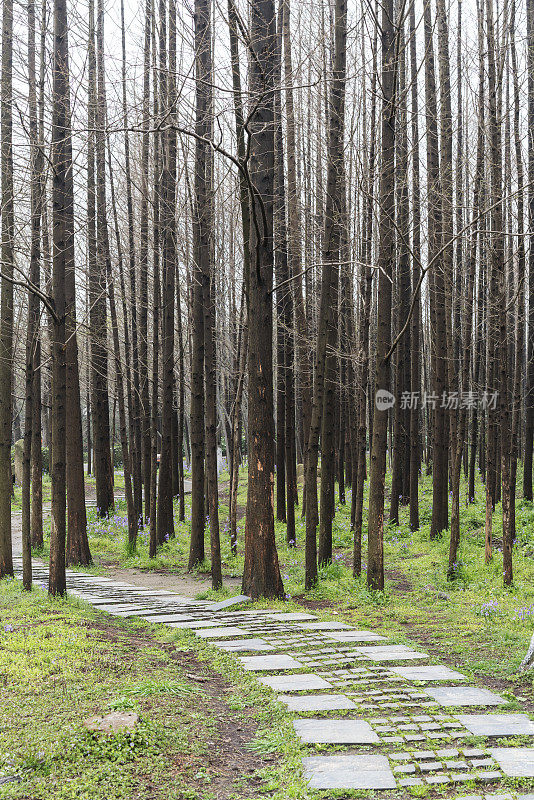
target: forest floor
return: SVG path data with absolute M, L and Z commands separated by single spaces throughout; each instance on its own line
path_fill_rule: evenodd
M 131 620 L 119 620 L 92 609 L 85 603 L 72 599 L 50 603 L 43 588 L 37 586 L 30 596 L 22 592 L 18 582 L 0 583 L 0 681 L 2 688 L 0 707 L 0 798 L 53 800 L 192 800 L 209 797 L 225 800 L 255 797 L 257 787 L 266 781 L 280 757 L 254 745 L 259 727 L 281 713 L 267 697 L 258 705 L 258 694 L 269 695 L 235 665 L 210 665 L 207 652 L 189 636 Z M 113 711 L 132 711 L 140 716 L 133 734 L 123 732 L 107 737 L 90 732 L 83 724 L 86 719 Z
M 276 522 L 277 541 L 287 600 L 274 605 L 284 610 L 311 610 L 322 619 L 334 620 L 386 635 L 392 643 L 415 646 L 447 666 L 458 670 L 478 684 L 498 692 L 515 708 L 534 713 L 534 675 L 518 674 L 518 666 L 528 646 L 534 627 L 534 505 L 519 499 L 517 505 L 517 539 L 514 549 L 515 584 L 509 589 L 502 588 L 502 554 L 500 550 L 500 508 L 494 516 L 494 557 L 490 564 L 484 564 L 484 507 L 482 485 L 477 486 L 477 502 L 461 509 L 462 538 L 455 580 L 447 580 L 448 539 L 430 540 L 431 478 L 424 476 L 421 481 L 421 529 L 416 534 L 409 531 L 407 507 L 402 507 L 400 526 L 387 525 L 385 532 L 386 591 L 380 595 L 367 590 L 364 576 L 355 580 L 352 575 L 352 535 L 350 529 L 350 491 L 344 504 L 337 504 L 333 535 L 333 563 L 320 571 L 320 580 L 313 592 L 303 592 L 303 555 L 304 523 L 297 515 L 297 547 L 287 546 L 284 523 Z M 240 519 L 237 557 L 231 554 L 227 537 L 227 494 L 223 474 L 220 506 L 224 589 L 216 593 L 209 589 L 209 564 L 205 561 L 193 575 L 186 572 L 191 507 L 187 498 L 185 523 L 175 518 L 176 536 L 163 546 L 156 559 L 148 559 L 147 529 L 140 534 L 137 553 L 129 556 L 125 546 L 127 531 L 125 510 L 120 500 L 110 520 L 99 519 L 94 508 L 88 508 L 90 544 L 95 563 L 89 572 L 153 588 L 173 589 L 198 599 L 221 599 L 237 592 L 243 564 L 243 514 L 246 495 L 246 477 L 243 472 L 239 493 Z M 126 796 L 145 798 L 238 798 L 224 788 L 212 794 L 189 782 L 187 792 L 178 794 L 143 791 Z M 0 797 L 70 798 L 101 796 L 58 788 L 39 794 L 4 794 L 7 788 L 0 785 Z M 296 753 L 283 738 L 268 745 L 269 754 L 295 764 Z M 284 768 L 277 764 L 275 786 L 283 785 Z M 301 788 L 279 797 L 306 797 Z M 414 786 L 415 796 L 450 797 L 448 793 L 418 794 Z M 110 622 L 125 631 L 131 630 L 127 623 Z M 47 559 L 48 541 L 45 536 L 45 546 L 40 555 Z M 11 709 L 19 707 L 22 697 L 17 696 Z M 198 644 L 188 642 L 190 655 Z M 259 786 L 249 796 L 260 796 Z M 249 742 L 253 739 L 253 729 L 248 729 Z M 234 679 L 239 685 L 239 673 L 234 671 Z M 217 747 L 208 749 L 216 755 Z
M 514 585 L 509 590 L 502 587 L 501 514 L 499 506 L 493 518 L 494 554 L 491 563 L 484 564 L 484 496 L 482 483 L 478 482 L 476 503 L 461 506 L 461 540 L 455 580 L 447 580 L 448 537 L 430 541 L 432 477 L 423 475 L 420 486 L 421 530 L 411 533 L 407 506 L 401 506 L 399 526 L 387 525 L 385 531 L 386 590 L 382 595 L 367 591 L 364 575 L 356 581 L 352 574 L 352 533 L 350 529 L 350 489 L 346 495 L 346 504 L 337 503 L 333 531 L 333 563 L 320 570 L 320 581 L 312 592 L 303 592 L 304 560 L 304 523 L 297 508 L 296 547 L 288 547 L 284 523 L 276 522 L 277 543 L 288 606 L 329 611 L 350 624 L 373 626 L 378 632 L 396 633 L 400 640 L 420 644 L 451 665 L 460 665 L 472 673 L 527 698 L 534 708 L 533 678 L 517 678 L 517 668 L 526 651 L 534 628 L 534 505 L 521 499 L 518 487 L 517 538 L 514 550 Z M 243 566 L 244 512 L 246 497 L 246 472 L 242 470 L 239 491 L 238 555 L 231 554 L 228 538 L 227 474 L 220 475 L 220 507 L 223 589 L 216 593 L 210 590 L 210 568 L 207 559 L 192 573 L 187 572 L 190 526 L 190 498 L 186 497 L 186 520 L 180 524 L 175 504 L 175 537 L 161 547 L 155 560 L 148 557 L 148 526 L 139 536 L 137 553 L 130 555 L 126 551 L 127 525 L 124 501 L 117 501 L 115 514 L 105 521 L 97 516 L 94 507 L 88 509 L 89 540 L 94 560 L 92 572 L 154 588 L 168 588 L 198 599 L 227 597 L 238 592 Z M 364 533 L 366 529 L 367 496 L 364 505 Z M 116 486 L 119 493 L 121 476 L 116 476 Z M 209 550 L 209 533 L 206 529 L 207 554 Z M 47 556 L 47 539 L 42 556 Z

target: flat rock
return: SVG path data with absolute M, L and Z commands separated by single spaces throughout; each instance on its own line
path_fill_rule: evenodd
M 187 629 L 191 629 L 195 630 L 205 628 L 213 628 L 221 624 L 218 620 L 199 620 L 193 621 L 184 621 L 166 623 L 171 627 Z
M 412 660 L 421 659 L 428 659 L 428 654 L 420 653 L 404 645 L 391 645 L 389 646 L 361 647 L 354 648 L 359 652 L 366 657 L 376 662 L 385 661 Z
M 242 656 L 238 658 L 245 670 L 250 671 L 280 670 L 295 669 L 301 668 L 303 664 L 292 657 L 287 655 L 266 655 L 264 656 Z
M 379 743 L 379 738 L 368 723 L 362 720 L 301 719 L 300 719 L 293 721 L 293 725 L 299 737 L 304 743 L 315 744 L 364 744 Z
M 464 686 L 442 686 L 440 687 L 430 687 L 425 689 L 425 693 L 434 699 L 443 706 L 484 706 L 492 706 L 504 704 L 507 702 L 504 698 L 486 689 L 480 689 L 476 687 Z
M 490 752 L 493 757 L 507 776 L 514 777 L 534 777 L 534 748 L 519 747 L 517 748 L 490 748 Z M 527 795 L 524 797 L 534 797 L 534 795 Z
M 392 789 L 397 788 L 395 778 L 391 770 L 386 756 L 378 755 L 333 755 L 329 756 L 316 756 L 303 759 L 304 771 L 304 777 L 311 789 Z
M 162 609 L 161 613 L 156 613 L 141 617 L 142 619 L 148 622 L 155 623 L 165 623 L 183 621 L 189 621 L 194 620 L 193 616 L 185 614 L 170 614 Z
M 247 633 L 244 629 L 236 626 L 228 626 L 224 627 L 211 627 L 204 629 L 200 629 L 196 631 L 196 635 L 201 638 L 220 638 L 244 635 Z
M 466 676 L 449 668 L 444 665 L 436 665 L 434 666 L 410 667 L 392 667 L 390 671 L 393 673 L 409 680 L 420 681 L 436 681 L 459 680 L 467 680 Z
M 267 617 L 276 621 L 293 622 L 308 620 L 317 620 L 316 616 L 302 612 L 298 612 L 278 613 L 274 612 L 268 614 Z
M 252 638 L 248 639 L 224 640 L 214 642 L 214 646 L 230 652 L 239 651 L 271 651 L 275 649 L 275 647 L 266 642 L 264 639 L 258 638 Z
M 367 631 L 358 631 L 353 630 L 345 632 L 325 634 L 325 638 L 337 642 L 364 642 L 387 641 L 386 637 Z
M 91 718 L 84 720 L 84 725 L 88 730 L 109 733 L 113 733 L 122 730 L 133 730 L 136 726 L 139 720 L 138 714 L 133 712 L 123 712 L 115 711 L 104 716 Z
M 479 715 L 458 715 L 457 718 L 472 734 L 482 736 L 534 735 L 534 723 L 524 714 L 483 714 Z
M 311 712 L 350 709 L 356 708 L 356 704 L 345 695 L 325 694 L 318 694 L 314 695 L 278 695 L 277 700 L 285 704 L 290 711 L 299 712 Z
M 263 677 L 259 679 L 261 683 L 277 691 L 285 692 L 292 691 L 309 691 L 332 688 L 332 684 L 315 674 L 311 673 L 305 673 L 303 674 Z
M 316 631 L 343 630 L 352 630 L 351 626 L 344 623 L 332 621 L 333 622 L 324 621 L 320 622 L 307 622 L 301 623 L 296 627 L 306 630 Z
M 241 595 L 227 598 L 227 599 L 209 606 L 209 610 L 214 611 L 214 612 L 219 611 L 238 605 L 250 602 L 251 598 L 249 596 Z

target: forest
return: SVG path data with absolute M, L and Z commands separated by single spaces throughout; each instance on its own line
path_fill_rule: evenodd
M 512 585 L 516 493 L 531 502 L 534 413 L 534 141 L 534 24 L 530 2 L 451 4 L 314 2 L 291 9 L 289 0 L 222 7 L 200 0 L 189 11 L 170 0 L 134 9 L 53 5 L 14 7 L 9 0 L 2 8 L 2 280 L 0 379 L 0 575 L 11 575 L 12 444 L 22 439 L 22 535 L 26 587 L 31 585 L 31 549 L 43 545 L 43 451 L 49 468 L 51 497 L 50 594 L 65 592 L 64 566 L 90 564 L 83 473 L 95 475 L 97 513 L 105 518 L 113 509 L 115 443 L 123 466 L 128 549 L 135 553 L 139 531 L 148 525 L 151 557 L 174 533 L 173 498 L 178 498 L 178 521 L 185 520 L 184 473 L 191 471 L 190 570 L 205 559 L 204 533 L 207 526 L 213 588 L 222 586 L 217 450 L 230 471 L 226 536 L 236 548 L 239 469 L 245 463 L 247 484 L 243 592 L 253 597 L 284 597 L 274 534 L 275 519 L 287 525 L 287 541 L 305 550 L 305 588 L 316 585 L 319 568 L 332 560 L 332 527 L 337 504 L 350 503 L 354 576 L 361 575 L 364 539 L 368 587 L 384 589 L 384 526 L 398 524 L 401 507 L 408 506 L 411 531 L 419 530 L 420 475 L 433 475 L 430 538 L 449 538 L 448 575 L 453 578 L 462 534 L 459 510 L 482 490 L 485 494 L 484 559 L 493 559 L 492 518 L 500 506 L 503 581 Z M 305 517 L 305 541 L 296 541 L 295 518 Z
M 452 786 L 481 793 L 480 781 L 527 800 L 534 789 L 534 722 L 534 492 L 534 0 L 80 0 L 2 0 L 0 95 L 0 681 L 6 696 L 0 706 L 0 797 L 63 800 L 256 798 L 306 800 L 314 790 L 395 791 L 383 797 L 455 797 Z M 482 680 L 485 688 L 428 684 Z M 325 713 L 344 710 L 325 734 Z

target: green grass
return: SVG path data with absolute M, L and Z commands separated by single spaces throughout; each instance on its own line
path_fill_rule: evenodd
M 308 797 L 300 773 L 300 751 L 288 715 L 271 698 L 271 693 L 248 674 L 244 674 L 234 659 L 187 634 L 140 622 L 115 620 L 74 600 L 51 601 L 38 587 L 28 596 L 16 582 L 5 581 L 0 584 L 0 682 L 3 690 L 0 706 L 0 777 L 15 776 L 21 781 L 0 784 L 0 798 L 43 800 L 121 800 L 157 798 L 168 800 L 211 800 L 224 788 L 224 797 L 251 799 L 267 786 L 273 799 Z M 141 719 L 134 732 L 109 735 L 91 733 L 84 728 L 83 719 L 114 710 L 135 710 Z M 227 763 L 239 749 L 247 762 L 228 776 Z M 276 746 L 267 749 L 262 744 L 273 729 L 279 731 Z M 224 684 L 217 674 L 224 673 Z
M 468 506 L 464 502 L 466 487 L 462 483 L 461 540 L 455 581 L 447 580 L 448 536 L 430 541 L 432 478 L 424 475 L 420 482 L 420 505 L 421 529 L 415 533 L 410 532 L 408 508 L 401 505 L 399 526 L 385 525 L 386 590 L 382 593 L 368 592 L 364 576 L 355 580 L 352 575 L 352 533 L 350 529 L 350 489 L 345 505 L 337 504 L 333 530 L 334 562 L 320 571 L 319 582 L 313 590 L 304 594 L 304 542 L 305 524 L 297 508 L 296 536 L 297 547 L 287 546 L 285 525 L 279 522 L 275 525 L 278 550 L 285 589 L 289 599 L 326 608 L 359 625 L 375 627 L 388 633 L 429 643 L 476 673 L 508 678 L 514 676 L 534 631 L 534 504 L 517 498 L 517 540 L 514 550 L 514 586 L 508 590 L 502 587 L 502 554 L 497 547 L 490 565 L 484 564 L 484 493 L 482 483 L 477 482 L 475 503 Z M 148 557 L 148 527 L 140 533 L 137 552 L 132 555 L 127 552 L 127 523 L 124 503 L 117 503 L 117 511 L 108 521 L 97 518 L 94 508 L 89 510 L 89 533 L 91 549 L 97 563 L 182 574 L 187 570 L 190 529 L 190 499 L 186 498 L 186 522 L 178 523 L 178 508 L 175 503 L 175 537 L 161 547 L 155 560 Z M 238 551 L 236 556 L 231 554 L 228 538 L 227 488 L 223 488 L 220 510 L 223 577 L 240 577 L 243 565 L 244 516 L 238 522 Z M 241 470 L 238 503 L 243 511 L 246 501 L 246 472 Z M 494 540 L 499 545 L 502 528 L 501 512 L 498 506 L 494 516 Z M 218 593 L 205 591 L 201 597 L 223 597 L 232 592 L 224 588 Z M 201 574 L 209 575 L 209 564 L 207 560 L 196 569 Z M 367 485 L 364 507 L 364 534 L 366 529 Z M 206 527 L 206 552 L 209 553 L 209 531 Z

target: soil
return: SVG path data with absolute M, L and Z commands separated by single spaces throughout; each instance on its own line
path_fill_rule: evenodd
M 257 727 L 252 712 L 246 709 L 238 714 L 227 705 L 226 697 L 234 688 L 222 676 L 209 668 L 205 662 L 199 662 L 193 653 L 176 649 L 170 644 L 159 643 L 149 636 L 125 629 L 121 630 L 111 625 L 92 620 L 87 623 L 93 633 L 97 631 L 100 636 L 114 643 L 119 643 L 126 660 L 130 649 L 133 658 L 140 647 L 157 648 L 173 660 L 193 683 L 197 681 L 202 693 L 202 706 L 207 719 L 216 720 L 216 728 L 209 736 L 209 752 L 200 764 L 195 756 L 184 754 L 175 757 L 173 766 L 178 783 L 187 774 L 187 790 L 205 788 L 206 776 L 202 773 L 196 781 L 194 776 L 202 769 L 208 773 L 210 790 L 218 800 L 236 800 L 240 797 L 249 797 L 260 791 L 261 780 L 253 775 L 257 770 L 275 764 L 276 757 L 268 754 L 263 755 L 248 749 L 248 744 L 255 738 Z M 152 708 L 159 702 L 156 695 L 148 700 Z M 146 775 L 147 787 L 150 791 L 150 776 Z M 242 789 L 236 789 L 236 779 L 239 779 Z M 166 713 L 172 713 L 166 705 Z M 177 716 L 181 713 L 177 707 Z

